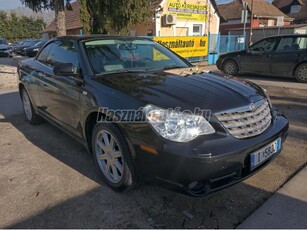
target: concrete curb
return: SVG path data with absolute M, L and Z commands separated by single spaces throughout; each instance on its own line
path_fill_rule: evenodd
M 259 208 L 253 213 L 242 223 L 238 227 L 238 229 L 245 229 L 249 228 L 256 229 L 268 228 L 273 229 L 277 228 L 282 229 L 286 228 L 287 229 L 294 228 L 296 229 L 307 228 L 307 166 L 290 180 L 280 189 L 271 197 Z

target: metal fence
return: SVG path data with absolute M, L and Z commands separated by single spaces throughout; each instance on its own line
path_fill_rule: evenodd
M 266 27 L 254 28 L 253 30 L 252 43 L 255 43 L 260 40 L 268 37 L 282 35 L 301 34 L 307 34 L 307 26 L 305 25 L 291 25 L 293 26 L 277 27 Z M 231 36 L 235 35 L 239 35 L 243 33 L 243 30 L 241 29 L 236 29 L 238 30 L 234 30 L 230 31 Z M 249 33 L 247 33 L 246 41 L 249 41 Z
M 237 51 L 243 50 L 245 47 L 245 42 L 246 40 L 245 35 L 230 35 L 210 34 L 209 37 L 209 48 L 208 63 L 211 64 L 215 64 L 220 54 Z

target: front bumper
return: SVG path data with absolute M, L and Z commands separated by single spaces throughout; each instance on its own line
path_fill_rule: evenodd
M 12 51 L 10 50 L 0 50 L 0 56 L 5 57 L 12 56 Z
M 247 139 L 241 140 L 235 138 L 231 135 L 222 135 L 216 134 L 217 138 L 213 137 L 206 140 L 196 140 L 189 143 L 180 143 L 168 142 L 160 143 L 152 137 L 150 142 L 133 139 L 133 145 L 135 153 L 134 159 L 137 170 L 142 175 L 144 179 L 156 179 L 164 184 L 194 196 L 202 196 L 242 181 L 257 172 L 274 159 L 280 152 L 276 153 L 267 161 L 254 170 L 250 171 L 250 154 L 275 140 L 280 137 L 283 144 L 287 136 L 289 126 L 288 121 L 282 114 L 275 114 L 273 123 L 265 132 L 258 136 Z M 150 146 L 157 150 L 158 154 L 152 154 L 145 151 L 140 148 L 141 144 Z
M 32 57 L 37 56 L 35 55 L 39 52 L 37 51 L 30 51 L 28 50 L 24 52 L 24 56 Z

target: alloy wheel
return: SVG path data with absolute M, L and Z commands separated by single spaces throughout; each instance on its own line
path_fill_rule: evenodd
M 95 141 L 95 152 L 98 163 L 100 169 L 104 175 L 110 182 L 115 183 L 119 183 L 123 177 L 124 171 L 124 161 L 123 157 L 122 152 L 118 143 L 118 142 L 114 136 L 105 130 L 101 130 L 101 131 L 97 133 Z
M 298 73 L 297 74 L 298 78 L 302 80 L 303 81 L 307 81 L 307 65 L 305 65 L 303 66 L 298 69 Z
M 229 61 L 226 63 L 225 62 L 224 68 L 224 72 L 227 74 L 235 74 L 237 70 L 236 71 L 236 67 L 234 63 Z
M 22 96 L 23 100 L 23 105 L 24 111 L 26 116 L 29 121 L 32 119 L 32 109 L 30 100 L 28 95 L 26 91 L 27 90 L 23 90 Z

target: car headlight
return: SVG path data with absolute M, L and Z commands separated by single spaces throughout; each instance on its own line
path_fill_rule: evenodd
M 201 135 L 211 134 L 216 133 L 214 129 L 210 124 L 203 116 L 195 115 L 184 113 L 174 110 L 169 110 L 163 109 L 152 105 L 148 105 L 144 107 L 143 111 L 145 114 L 147 120 L 158 133 L 159 134 L 166 139 L 176 142 L 188 142 L 192 140 Z

